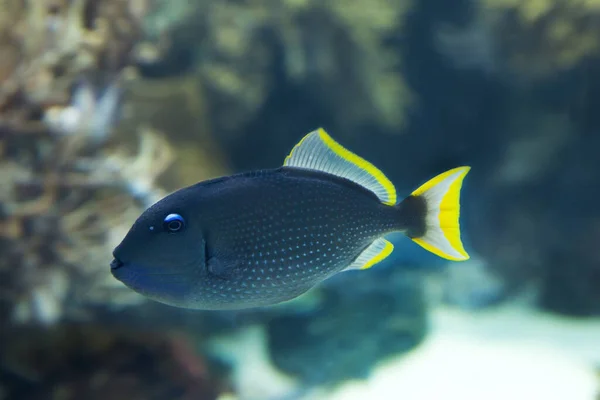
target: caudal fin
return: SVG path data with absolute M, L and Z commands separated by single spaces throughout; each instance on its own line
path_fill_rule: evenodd
M 408 226 L 407 235 L 415 242 L 427 250 L 443 258 L 456 261 L 463 261 L 470 258 L 463 246 L 461 239 L 459 222 L 460 208 L 460 192 L 463 180 L 471 168 L 465 166 L 456 168 L 443 173 L 431 179 L 416 190 L 398 206 L 402 211 L 403 216 L 407 216 Z

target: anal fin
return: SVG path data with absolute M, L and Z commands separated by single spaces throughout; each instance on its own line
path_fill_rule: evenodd
M 392 252 L 394 248 L 392 243 L 382 238 L 377 239 L 370 245 L 356 258 L 354 262 L 345 269 L 346 270 L 363 269 L 361 270 L 367 269 L 387 258 Z

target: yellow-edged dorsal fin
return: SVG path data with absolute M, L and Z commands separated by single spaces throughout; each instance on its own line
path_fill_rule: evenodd
M 324 129 L 320 128 L 309 133 L 294 147 L 289 155 L 285 160 L 284 166 L 312 169 L 328 173 L 351 180 L 375 193 L 382 203 L 392 205 L 396 204 L 397 197 L 395 187 L 383 173 L 372 164 L 346 149 L 330 137 Z
M 413 237 L 412 240 L 427 250 L 443 258 L 456 261 L 462 261 L 470 258 L 463 246 L 461 239 L 459 222 L 460 210 L 460 193 L 463 181 L 471 167 L 458 167 L 443 173 L 433 178 L 414 191 L 411 196 L 420 197 L 425 200 L 426 208 L 424 217 L 425 221 L 425 230 L 423 235 L 419 237 Z
M 377 239 L 362 252 L 351 265 L 344 269 L 346 270 L 363 269 L 367 269 L 382 261 L 390 255 L 394 248 L 392 243 L 382 238 Z

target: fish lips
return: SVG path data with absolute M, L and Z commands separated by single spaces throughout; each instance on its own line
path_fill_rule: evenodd
M 116 258 L 114 258 L 110 265 L 111 270 L 115 270 L 120 268 L 124 266 L 125 264 L 120 260 Z
M 180 274 L 175 274 L 159 272 L 165 268 L 154 267 L 127 261 L 123 261 L 115 257 L 111 263 L 111 273 L 113 277 L 130 289 L 152 300 L 166 304 L 181 307 L 187 307 L 187 296 L 195 287 L 194 279 L 190 280 L 188 276 L 184 273 Z
M 140 269 L 138 265 L 127 262 L 124 262 L 118 258 L 115 257 L 110 264 L 110 270 L 113 277 L 127 286 L 137 291 L 138 284 L 138 280 L 141 278 L 139 273 Z
M 110 269 L 112 276 L 118 280 L 123 282 L 123 280 L 128 278 L 132 273 L 132 267 L 130 263 L 124 261 L 118 257 L 113 252 L 113 259 L 110 263 Z
M 123 281 L 123 277 L 127 275 L 130 275 L 125 271 L 127 265 L 119 259 L 115 258 L 111 261 L 110 265 L 111 275 L 112 273 L 113 277 L 120 281 Z

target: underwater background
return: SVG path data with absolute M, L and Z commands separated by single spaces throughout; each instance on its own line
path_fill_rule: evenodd
M 599 400 L 600 391 L 600 0 L 0 0 L 0 400 L 148 399 L 155 400 L 542 399 Z M 322 126 L 345 147 L 375 164 L 394 182 L 401 198 L 435 175 L 461 165 L 471 165 L 461 197 L 461 229 L 470 260 L 456 264 L 431 255 L 401 235 L 391 237 L 396 249 L 392 256 L 370 270 L 340 273 L 294 301 L 267 308 L 223 312 L 179 309 L 149 301 L 111 277 L 112 251 L 142 211 L 166 194 L 199 181 L 236 172 L 279 167 L 293 146 L 308 132 Z

